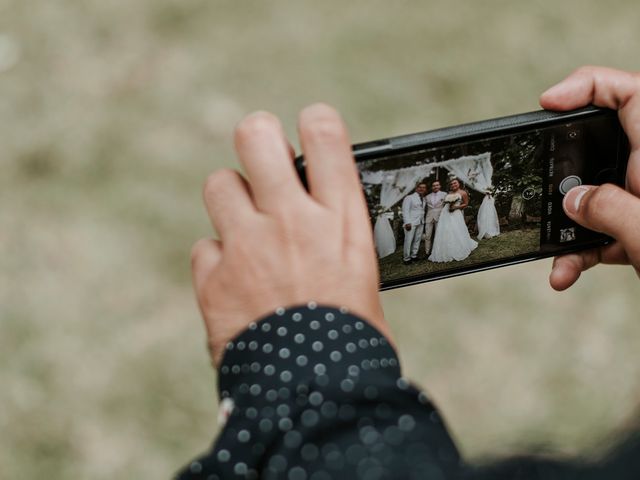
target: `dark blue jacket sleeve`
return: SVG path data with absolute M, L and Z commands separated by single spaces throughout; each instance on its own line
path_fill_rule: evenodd
M 228 345 L 219 372 L 219 390 L 223 406 L 228 408 L 230 415 L 212 450 L 188 464 L 176 478 L 209 480 L 242 478 L 251 479 L 323 480 L 344 478 L 374 480 L 383 478 L 444 480 L 457 477 L 461 469 L 459 454 L 438 413 L 425 394 L 417 390 L 402 376 L 397 356 L 385 337 L 368 323 L 342 309 L 320 307 L 312 303 L 304 307 L 277 310 L 275 314 L 256 322 Z

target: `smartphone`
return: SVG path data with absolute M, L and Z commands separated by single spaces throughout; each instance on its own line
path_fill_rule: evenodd
M 608 244 L 613 239 L 579 226 L 565 215 L 562 206 L 563 197 L 574 185 L 611 183 L 624 186 L 630 146 L 615 111 L 591 106 L 567 112 L 538 111 L 357 144 L 352 146 L 369 212 L 381 277 L 380 289 L 385 290 L 558 255 Z M 297 157 L 296 165 L 302 181 L 306 185 L 303 157 Z

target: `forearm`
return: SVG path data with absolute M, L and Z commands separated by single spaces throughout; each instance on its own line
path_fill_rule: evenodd
M 219 387 L 221 397 L 234 404 L 231 415 L 211 453 L 201 458 L 180 474 L 180 478 L 207 478 L 214 473 L 221 478 L 261 476 L 268 478 L 355 478 L 370 471 L 373 479 L 380 472 L 384 478 L 410 478 L 412 472 L 438 471 L 444 479 L 452 477 L 460 466 L 458 453 L 435 409 L 424 394 L 418 391 L 402 378 L 397 356 L 385 337 L 363 320 L 337 309 L 320 307 L 314 308 L 303 307 L 280 312 L 253 325 L 229 345 L 220 368 Z

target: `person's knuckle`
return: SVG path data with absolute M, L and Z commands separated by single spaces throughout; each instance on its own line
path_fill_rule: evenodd
M 343 128 L 339 121 L 333 118 L 327 117 L 329 118 L 315 118 L 309 125 L 309 129 L 312 136 L 321 141 L 335 141 L 341 139 L 343 135 Z
M 209 240 L 204 238 L 198 240 L 192 245 L 190 254 L 191 264 L 193 266 L 198 263 L 204 252 L 208 247 Z
M 373 242 L 370 235 L 364 235 L 356 233 L 352 233 L 352 234 L 348 236 L 345 242 L 348 250 L 352 252 L 358 252 L 358 254 L 374 252 Z
M 278 127 L 279 122 L 276 116 L 266 111 L 259 111 L 247 116 L 236 125 L 235 132 L 236 138 L 241 142 L 251 139 L 257 136 L 272 135 L 273 133 Z
M 205 181 L 203 189 L 205 199 L 210 200 L 215 200 L 220 195 L 224 195 L 224 193 L 229 187 L 237 182 L 239 174 L 235 170 L 226 168 L 215 171 L 210 174 Z
M 324 104 L 319 104 L 308 108 L 302 113 L 301 126 L 301 130 L 307 134 L 307 135 L 322 141 L 331 141 L 342 138 L 345 133 L 344 126 L 340 117 L 334 109 Z
M 583 214 L 587 219 L 596 218 L 604 214 L 608 214 L 611 210 L 616 208 L 619 192 L 619 188 L 611 184 L 604 184 L 594 189 L 584 200 Z
M 309 218 L 308 213 L 304 207 L 298 202 L 287 202 L 282 204 L 272 212 L 271 216 L 280 229 L 285 229 L 288 231 L 298 229 L 301 222 L 304 218 Z
M 622 189 L 614 184 L 609 183 L 605 183 L 598 187 L 595 193 L 601 197 L 601 202 L 606 202 L 606 204 L 616 204 L 619 199 L 620 193 L 622 193 Z
M 589 65 L 583 65 L 575 69 L 573 73 L 575 75 L 581 75 L 590 76 L 596 74 L 599 69 L 597 66 L 588 64 Z

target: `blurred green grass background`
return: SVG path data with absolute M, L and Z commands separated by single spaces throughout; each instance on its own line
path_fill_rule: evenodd
M 215 168 L 235 165 L 231 139 L 234 123 L 251 110 L 266 109 L 280 115 L 294 144 L 296 114 L 305 105 L 322 99 L 341 110 L 356 142 L 536 109 L 538 94 L 581 64 L 602 64 L 637 71 L 640 13 L 636 1 L 383 1 L 325 2 L 165 0 L 58 0 L 0 0 L 0 457 L 0 477 L 68 479 L 165 478 L 210 443 L 216 430 L 215 376 L 209 365 L 200 319 L 190 290 L 189 249 L 198 237 L 211 235 L 200 197 L 203 180 Z M 532 445 L 566 454 L 594 455 L 633 419 L 640 391 L 639 281 L 629 269 L 608 266 L 587 272 L 571 291 L 559 294 L 547 287 L 548 260 L 384 293 L 384 307 L 398 341 L 406 375 L 425 387 L 441 408 L 464 454 L 474 459 L 520 451 Z

